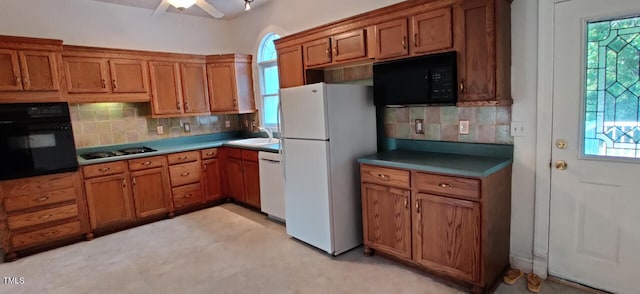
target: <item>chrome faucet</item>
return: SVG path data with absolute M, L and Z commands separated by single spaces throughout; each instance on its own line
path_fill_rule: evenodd
M 259 130 L 266 133 L 268 135 L 269 141 L 270 143 L 273 139 L 273 135 L 272 131 L 267 128 L 263 127 L 259 127 Z

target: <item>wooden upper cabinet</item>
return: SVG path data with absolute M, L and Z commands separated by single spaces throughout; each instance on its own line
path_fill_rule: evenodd
M 114 59 L 109 61 L 112 89 L 114 93 L 149 93 L 149 80 L 148 67 L 145 61 L 139 60 Z
M 64 66 L 66 77 L 68 93 L 107 93 L 111 91 L 109 80 L 108 60 L 101 58 L 77 57 L 64 57 Z
M 180 77 L 180 65 L 176 62 L 149 62 L 151 79 L 152 103 L 153 115 L 178 115 L 182 113 L 182 88 Z
M 376 53 L 375 55 L 377 60 L 399 57 L 409 55 L 408 44 L 409 46 L 407 19 L 394 20 L 375 25 L 376 37 L 377 35 L 376 46 Z
M 5 49 L 0 49 L 0 91 L 20 91 L 23 89 L 22 85 L 19 62 L 17 51 L 13 50 Z
M 47 51 L 20 51 L 5 49 L 0 49 L 0 91 L 59 91 L 59 80 L 58 76 L 57 57 L 56 53 Z
M 414 260 L 418 263 L 432 269 L 469 282 L 476 282 L 480 281 L 481 263 L 481 230 L 480 203 L 428 194 L 418 193 L 416 196 L 414 214 Z
M 449 49 L 453 47 L 452 30 L 452 20 L 451 7 L 447 7 L 437 10 L 431 11 L 410 17 L 411 39 L 412 43 L 411 50 L 412 54 L 420 54 L 427 53 L 432 51 Z
M 455 46 L 458 53 L 458 106 L 512 105 L 510 83 L 511 47 L 510 32 L 510 1 L 502 0 L 465 0 L 454 7 L 454 30 Z
M 183 63 L 180 65 L 181 71 L 184 113 L 195 114 L 200 114 L 209 113 L 209 99 L 207 83 L 206 66 L 204 63 Z
M 256 111 L 253 88 L 252 69 L 252 55 L 232 54 L 216 55 L 207 57 L 207 69 L 209 85 L 211 112 L 218 113 L 250 113 Z
M 293 47 L 277 48 L 278 54 L 278 69 L 280 88 L 286 88 L 298 86 L 305 84 L 304 77 L 304 70 L 303 61 L 302 46 L 291 46 Z
M 40 51 L 18 51 L 19 55 L 23 85 L 24 91 L 58 91 L 59 89 L 58 69 L 56 59 L 56 54 L 52 52 Z
M 333 58 L 334 62 L 339 62 L 362 58 L 367 56 L 366 31 L 363 29 L 353 31 L 333 36 L 331 39 L 331 43 L 333 47 Z
M 304 61 L 305 67 L 311 67 L 329 64 L 332 60 L 331 47 L 331 38 L 325 38 L 323 39 L 317 40 L 309 42 L 303 44 Z

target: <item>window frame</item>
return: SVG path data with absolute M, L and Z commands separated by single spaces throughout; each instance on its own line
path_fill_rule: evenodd
M 266 60 L 262 60 L 262 53 L 264 47 L 269 39 L 276 40 L 280 38 L 279 34 L 274 32 L 270 32 L 263 35 L 259 44 L 257 57 L 256 61 L 258 70 L 258 74 L 260 94 L 260 98 L 261 100 L 259 104 L 261 113 L 260 118 L 260 122 L 262 126 L 267 128 L 276 129 L 279 127 L 278 123 L 274 124 L 269 124 L 265 122 L 266 117 L 265 106 L 265 99 L 269 97 L 279 96 L 279 84 L 278 87 L 278 92 L 270 94 L 266 94 L 266 83 L 265 78 L 264 71 L 269 68 L 274 67 L 277 69 L 278 66 L 277 61 L 277 53 L 275 59 Z M 272 39 L 273 35 L 276 37 Z

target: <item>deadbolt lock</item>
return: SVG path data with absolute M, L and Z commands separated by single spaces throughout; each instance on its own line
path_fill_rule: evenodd
M 567 162 L 563 160 L 558 160 L 557 162 L 556 160 L 556 165 L 555 165 L 558 170 L 566 170 L 568 165 L 567 166 Z
M 567 141 L 563 139 L 558 139 L 560 140 L 557 140 L 556 144 L 557 148 L 562 149 L 566 149 L 567 147 Z

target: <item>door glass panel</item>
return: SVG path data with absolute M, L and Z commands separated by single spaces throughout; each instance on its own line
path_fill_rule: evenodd
M 584 155 L 593 156 L 640 158 L 640 36 L 640 16 L 620 19 L 592 22 L 587 23 L 585 106 L 584 141 Z

